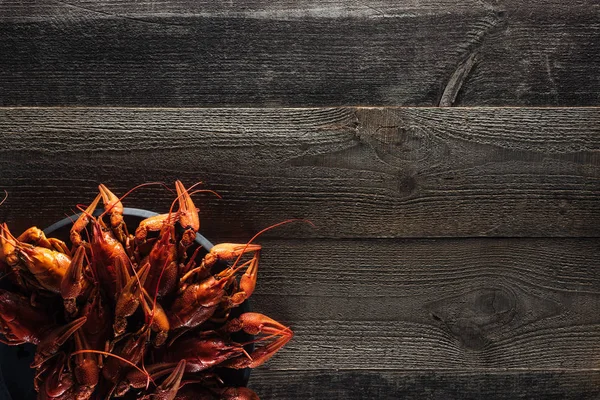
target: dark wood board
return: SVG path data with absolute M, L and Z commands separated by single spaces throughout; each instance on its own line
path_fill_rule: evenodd
M 80 204 L 91 202 L 101 181 L 120 195 L 141 182 L 182 180 L 188 185 L 201 180 L 224 197 L 220 200 L 209 194 L 195 196 L 201 211 L 203 233 L 210 237 L 229 238 L 249 237 L 264 226 L 290 218 L 309 218 L 318 228 L 303 226 L 280 228 L 273 236 L 349 238 L 490 236 L 495 237 L 528 237 L 598 236 L 600 232 L 600 212 L 597 201 L 600 189 L 600 109 L 592 108 L 374 108 L 244 109 L 32 108 L 0 108 L 0 187 L 10 194 L 0 213 L 18 232 L 31 224 L 49 225 Z M 174 196 L 160 187 L 141 189 L 123 202 L 128 206 L 166 212 Z
M 253 311 L 264 313 L 292 326 L 295 338 L 268 363 L 251 374 L 250 386 L 265 399 L 520 399 L 597 399 L 600 392 L 600 318 L 597 311 L 600 307 L 600 245 L 596 239 L 461 239 L 433 240 L 264 240 L 258 285 L 252 300 Z
M 588 106 L 600 104 L 600 5 L 594 0 L 571 2 L 552 0 L 525 2 L 518 0 L 490 1 L 471 0 L 402 2 L 382 1 L 363 3 L 352 1 L 246 1 L 228 5 L 206 1 L 131 2 L 113 1 L 54 1 L 24 2 L 13 0 L 0 4 L 0 105 L 58 106 L 241 106 L 411 105 L 416 106 L 456 105 L 530 105 Z
M 382 400 L 473 400 L 477 399 L 502 400 L 524 399 L 533 400 L 597 400 L 600 396 L 600 372 L 596 370 L 583 371 L 493 372 L 459 372 L 431 371 L 421 372 L 386 370 L 315 370 L 311 371 L 297 370 L 273 371 L 263 369 L 253 372 L 250 385 L 265 400 L 296 399 L 359 400 L 375 399 Z
M 253 311 L 261 312 L 292 327 L 296 336 L 267 366 L 272 370 L 351 369 L 434 370 L 533 370 L 537 371 L 595 369 L 600 362 L 600 245 L 597 239 L 533 239 L 464 238 L 460 239 L 294 240 L 264 240 L 258 282 L 251 303 Z

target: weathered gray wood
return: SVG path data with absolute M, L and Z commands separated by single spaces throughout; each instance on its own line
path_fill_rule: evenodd
M 301 226 L 280 228 L 274 236 L 362 237 L 517 236 L 599 236 L 600 212 L 597 199 L 600 192 L 600 113 L 598 108 L 501 108 L 497 109 L 409 108 L 224 109 L 34 108 L 0 108 L 0 187 L 10 194 L 0 213 L 18 232 L 34 222 L 43 226 L 56 221 L 80 203 L 90 202 L 95 196 L 97 183 L 103 182 L 120 195 L 138 183 L 161 180 L 171 183 L 178 178 L 189 184 L 201 180 L 224 196 L 222 201 L 211 195 L 195 196 L 201 211 L 203 233 L 212 238 L 248 237 L 266 225 L 294 217 L 311 219 L 318 229 Z M 143 188 L 124 201 L 125 205 L 166 211 L 174 196 L 162 188 Z
M 397 400 L 453 400 L 476 399 L 504 400 L 525 399 L 566 400 L 597 400 L 600 396 L 600 374 L 597 370 L 569 372 L 550 371 L 544 372 L 507 372 L 503 371 L 486 373 L 476 372 L 456 372 L 432 371 L 428 372 L 347 370 L 329 370 L 307 371 L 298 370 L 284 371 L 271 371 L 260 369 L 253 372 L 250 382 L 250 386 L 265 400 L 306 399 L 356 400 L 360 399 Z
M 274 3 L 267 0 L 243 0 L 237 3 L 218 3 L 208 0 L 170 0 L 157 4 L 147 0 L 142 0 L 135 3 L 113 0 L 82 0 L 75 2 L 62 1 L 58 2 L 41 1 L 25 4 L 16 0 L 4 0 L 0 6 L 0 21 L 6 22 L 15 21 L 24 22 L 46 20 L 65 20 L 95 16 L 101 18 L 104 12 L 104 18 L 157 18 L 171 16 L 233 17 L 250 19 L 295 20 L 309 17 L 334 20 L 346 17 L 377 18 L 392 18 L 413 17 L 421 15 L 436 15 L 444 13 L 478 13 L 483 10 L 496 11 L 515 9 L 515 14 L 523 14 L 528 11 L 543 15 L 554 14 L 560 12 L 567 14 L 582 14 L 587 11 L 597 9 L 597 4 L 589 1 L 578 1 L 566 7 L 561 0 L 545 0 L 533 2 L 529 4 L 521 4 L 516 0 L 499 0 L 487 3 L 476 0 L 421 0 L 417 2 L 395 2 L 387 0 L 375 0 L 363 3 L 352 0 L 284 0 Z
M 572 2 L 549 0 L 530 2 L 511 0 L 488 2 L 475 0 L 402 2 L 378 1 L 363 3 L 352 1 L 245 1 L 229 5 L 205 1 L 132 2 L 112 1 L 40 1 L 32 3 L 13 0 L 0 3 L 0 105 L 130 105 L 155 106 L 226 105 L 299 106 L 320 105 L 599 105 L 600 95 L 600 9 L 595 0 Z
M 600 362 L 600 255 L 598 239 L 474 239 L 370 240 L 264 240 L 258 283 L 252 299 L 253 311 L 262 312 L 291 326 L 296 334 L 293 341 L 269 362 L 269 368 L 276 370 L 345 369 L 462 370 L 568 370 L 597 368 Z

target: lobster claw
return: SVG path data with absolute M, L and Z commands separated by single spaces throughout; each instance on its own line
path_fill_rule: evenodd
M 141 290 L 146 280 L 151 265 L 147 263 L 137 271 L 137 275 L 130 276 L 126 266 L 121 262 L 116 260 L 117 277 L 122 277 L 117 279 L 117 291 L 119 294 L 115 308 L 115 315 L 113 327 L 116 336 L 123 334 L 127 326 L 127 317 L 133 315 L 140 303 Z M 122 287 L 122 280 L 128 277 L 125 285 Z
M 84 291 L 87 286 L 87 281 L 84 276 L 83 272 L 84 268 L 85 248 L 82 246 L 78 247 L 64 276 L 61 282 L 60 292 L 63 299 L 65 309 L 72 317 L 78 311 L 76 301 L 78 296 Z
M 142 288 L 141 303 L 146 317 L 151 321 L 150 328 L 152 331 L 157 332 L 152 344 L 156 347 L 159 347 L 163 345 L 167 339 L 170 328 L 170 322 L 163 308 L 158 302 L 154 302 L 146 290 Z
M 164 380 L 162 384 L 157 387 L 154 394 L 154 399 L 166 400 L 173 400 L 175 397 L 181 385 L 181 381 L 185 371 L 186 364 L 186 360 L 182 358 L 179 362 L 176 367 L 170 375 Z
M 9 266 L 13 267 L 17 265 L 19 261 L 16 252 L 16 248 L 17 244 L 15 239 L 8 229 L 8 225 L 4 223 L 0 225 L 0 261 L 6 262 Z
M 108 213 L 110 220 L 110 225 L 114 234 L 119 241 L 124 244 L 127 242 L 128 234 L 126 224 L 124 223 L 123 216 L 124 207 L 119 198 L 103 184 L 98 186 L 105 208 L 105 213 Z
M 245 272 L 240 279 L 239 286 L 240 290 L 226 299 L 227 307 L 232 308 L 241 304 L 253 294 L 256 285 L 258 269 L 258 265 L 260 257 L 260 253 L 258 250 L 252 259 L 247 263 L 249 264 Z
M 99 193 L 94 200 L 87 208 L 79 217 L 73 225 L 70 232 L 70 240 L 74 247 L 76 248 L 82 245 L 88 245 L 81 237 L 81 233 L 86 227 L 101 198 Z
M 196 233 L 199 229 L 200 225 L 198 210 L 192 200 L 187 190 L 184 186 L 181 181 L 177 180 L 175 183 L 178 197 L 179 209 L 178 213 L 179 215 L 179 222 L 184 231 L 181 241 L 181 245 L 185 249 L 191 245 L 195 239 Z
M 98 188 L 106 211 L 110 215 L 111 227 L 117 227 L 123 224 L 123 206 L 119 198 L 103 184 L 100 184 Z
M 241 330 L 251 335 L 257 335 L 261 333 L 272 335 L 279 335 L 292 337 L 293 333 L 290 328 L 282 324 L 263 314 L 252 312 L 247 312 L 242 314 L 237 318 L 230 320 L 223 329 L 227 332 L 231 333 L 240 331 Z
M 247 244 L 225 243 L 219 243 L 212 247 L 209 253 L 205 256 L 204 263 L 207 268 L 212 267 L 217 261 L 231 261 L 243 254 L 259 251 L 263 246 L 256 244 Z
M 7 340 L 0 340 L 0 342 L 15 345 L 27 342 L 38 345 L 48 330 L 55 326 L 53 320 L 43 310 L 32 306 L 29 298 L 0 288 L 0 332 Z
M 71 253 L 66 244 L 62 241 L 58 239 L 54 238 L 47 238 L 42 230 L 34 226 L 29 228 L 17 237 L 17 241 L 32 244 L 36 246 L 40 246 L 52 250 L 58 251 L 63 253 L 71 257 Z
M 241 255 L 253 252 L 257 252 L 261 250 L 262 246 L 257 244 L 220 243 L 213 246 L 203 259 L 201 265 L 186 272 L 180 279 L 181 286 L 180 291 L 183 291 L 188 286 L 184 284 L 189 278 L 195 274 L 200 274 L 201 276 L 212 268 L 218 261 L 232 261 Z M 223 271 L 224 275 L 227 272 Z
M 53 330 L 38 344 L 36 353 L 31 368 L 36 368 L 55 355 L 59 349 L 80 327 L 84 325 L 88 318 L 84 316 L 77 319 L 63 326 L 57 328 Z
M 77 392 L 79 397 L 76 398 L 88 398 L 90 397 L 99 381 L 100 369 L 98 363 L 99 357 L 95 354 L 83 352 L 75 355 L 75 361 L 74 374 L 78 385 Z M 82 332 L 78 330 L 75 334 L 76 351 L 81 351 L 90 350 L 91 348 Z
M 40 395 L 38 398 L 51 398 L 60 397 L 66 394 L 67 395 L 72 391 L 74 384 L 72 375 L 64 372 L 67 360 L 66 353 L 60 352 L 57 357 L 54 364 L 48 368 L 48 375 L 45 377 L 43 385 L 39 385 Z
M 252 335 L 263 334 L 269 335 L 264 339 L 259 339 L 258 341 L 265 340 L 273 336 L 278 336 L 279 338 L 272 341 L 266 345 L 259 347 L 250 354 L 250 359 L 238 357 L 225 362 L 223 366 L 236 369 L 245 368 L 254 368 L 263 364 L 267 361 L 288 342 L 290 341 L 293 336 L 291 329 L 272 319 L 260 313 L 255 313 L 249 312 L 243 314 L 238 318 L 230 320 L 222 329 L 228 332 L 236 332 L 241 330 Z

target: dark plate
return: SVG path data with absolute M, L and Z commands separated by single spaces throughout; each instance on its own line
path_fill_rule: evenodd
M 0 343 L 0 400 L 35 400 L 37 395 L 33 388 L 34 370 L 29 368 L 35 352 L 35 346 L 27 344 L 20 346 L 8 346 Z M 44 233 L 49 237 L 56 237 L 69 243 L 69 234 L 72 223 L 78 215 L 58 221 L 45 229 Z M 229 386 L 246 386 L 250 376 L 250 369 L 246 368 L 242 370 L 227 369 L 219 372 L 225 383 Z M 133 208 L 124 208 L 124 219 L 127 225 L 136 227 L 143 219 L 157 215 L 157 213 L 145 210 Z M 207 239 L 199 233 L 196 236 L 196 243 L 209 251 L 214 245 Z M 249 302 L 245 301 L 242 305 L 231 311 L 231 316 L 235 317 L 250 310 Z M 253 336 L 243 333 L 233 335 L 233 340 L 243 343 L 253 341 Z M 248 353 L 253 352 L 253 344 L 244 347 Z M 96 210 L 95 215 L 99 215 L 103 210 Z

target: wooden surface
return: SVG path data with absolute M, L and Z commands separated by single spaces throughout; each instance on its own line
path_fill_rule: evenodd
M 4 135 L 0 148 L 0 185 L 12 194 L 0 212 L 6 219 L 28 214 L 39 224 L 49 224 L 79 203 L 93 200 L 99 182 L 108 183 L 118 193 L 125 193 L 133 184 L 157 180 L 171 182 L 179 178 L 190 184 L 200 180 L 223 196 L 222 201 L 211 195 L 199 196 L 205 232 L 210 237 L 250 236 L 262 226 L 292 217 L 312 219 L 318 229 L 280 230 L 281 235 L 340 238 L 483 236 L 598 236 L 600 232 L 600 213 L 596 204 L 600 189 L 600 108 L 555 109 L 347 108 L 309 109 L 27 109 L 0 109 L 0 130 Z M 172 195 L 164 189 L 142 189 L 125 203 L 165 211 Z M 20 230 L 33 222 L 15 221 Z M 41 186 L 46 188 L 43 196 L 37 196 Z
M 308 218 L 317 225 L 292 224 L 266 234 L 253 308 L 291 326 L 297 335 L 279 354 L 252 374 L 250 385 L 263 399 L 599 399 L 600 391 L 600 65 L 600 6 L 596 1 L 426 0 L 417 2 L 305 0 L 274 2 L 254 0 L 232 3 L 187 1 L 81 1 L 0 2 L 0 107 L 0 188 L 10 192 L 0 215 L 17 233 L 33 223 L 46 226 L 93 198 L 100 181 L 119 194 L 142 182 L 183 180 L 188 185 L 201 180 L 224 199 L 201 193 L 194 198 L 201 211 L 201 232 L 214 241 L 244 241 L 265 226 L 289 218 Z M 162 187 L 139 188 L 124 205 L 165 211 L 173 196 Z
M 419 397 L 419 391 L 428 390 L 431 399 L 465 390 L 480 398 L 492 387 L 498 399 L 537 389 L 532 394 L 547 396 L 559 387 L 557 399 L 567 392 L 593 399 L 600 355 L 600 283 L 598 230 L 600 215 L 595 205 L 600 187 L 598 179 L 598 108 L 513 109 L 365 108 L 293 109 L 186 109 L 7 108 L 0 110 L 2 187 L 11 193 L 0 214 L 18 232 L 34 222 L 42 226 L 52 223 L 79 203 L 90 202 L 100 181 L 121 194 L 136 183 L 181 178 L 188 184 L 201 180 L 224 197 L 198 196 L 203 233 L 214 241 L 244 241 L 265 225 L 295 216 L 314 220 L 316 229 L 300 224 L 268 233 L 253 307 L 294 327 L 297 338 L 266 366 L 253 374 L 252 387 L 269 398 L 299 398 L 311 376 L 331 377 L 331 384 L 311 398 L 343 398 L 351 387 L 343 382 L 355 379 L 366 386 L 365 397 L 399 395 Z M 125 201 L 125 205 L 165 210 L 173 195 L 160 187 L 142 188 Z M 525 387 L 537 376 L 555 386 Z M 486 387 L 479 392 L 472 379 Z
M 223 6 L 220 2 L 188 0 L 158 2 L 145 0 L 133 2 L 103 0 L 26 2 L 10 0 L 0 4 L 0 105 L 54 105 L 209 106 L 402 105 L 435 106 L 439 105 L 597 105 L 600 97 L 600 5 L 596 0 L 524 2 L 520 0 L 454 0 L 409 2 L 383 1 L 368 2 L 307 0 L 277 2 L 253 0 Z
M 526 399 L 596 399 L 600 397 L 600 375 L 599 371 L 579 372 L 520 371 L 516 372 L 458 372 L 428 371 L 415 373 L 410 371 L 370 370 L 316 370 L 312 371 L 261 371 L 260 376 L 253 376 L 251 380 L 260 386 L 261 398 L 276 399 L 288 398 L 344 400 L 349 399 L 417 400 L 478 399 L 503 400 Z

